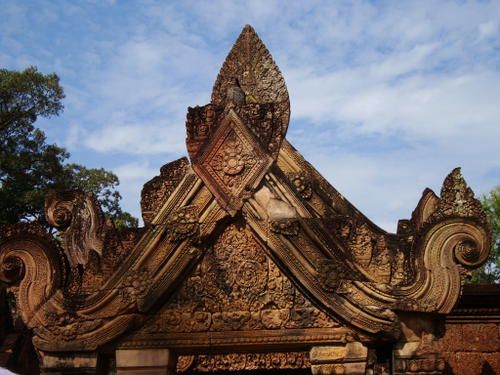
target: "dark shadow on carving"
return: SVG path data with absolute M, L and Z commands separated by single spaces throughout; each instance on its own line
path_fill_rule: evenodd
M 497 374 L 495 370 L 492 367 L 489 362 L 485 361 L 483 364 L 480 375 L 495 375 Z

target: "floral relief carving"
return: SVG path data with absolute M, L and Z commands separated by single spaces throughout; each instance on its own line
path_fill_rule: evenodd
M 46 221 L 59 230 L 55 239 L 36 222 L 0 227 L 0 271 L 1 297 L 8 293 L 13 299 L 0 318 L 8 325 L 20 325 L 42 360 L 45 354 L 71 356 L 80 351 L 106 351 L 124 347 L 167 348 L 179 354 L 178 372 L 246 372 L 264 370 L 301 370 L 310 367 L 308 352 L 279 352 L 287 349 L 300 350 L 360 340 L 371 351 L 379 345 L 405 344 L 407 330 L 402 319 L 416 311 L 419 324 L 451 313 L 460 297 L 463 275 L 485 262 L 491 247 L 491 232 L 482 208 L 457 168 L 445 179 L 440 197 L 427 190 L 410 220 L 400 220 L 396 234 L 387 233 L 368 220 L 325 180 L 285 139 L 290 110 L 287 90 L 279 69 L 253 29 L 247 25 L 223 65 L 215 84 L 210 105 L 188 109 L 186 142 L 189 156 L 163 166 L 159 175 L 144 185 L 141 204 L 145 227 L 137 230 L 117 230 L 101 210 L 95 195 L 79 191 L 49 192 L 46 202 Z M 380 354 L 393 360 L 389 368 L 396 372 L 442 372 L 445 364 L 439 357 L 430 362 L 426 356 L 400 358 L 383 349 Z M 349 363 L 317 364 L 312 372 L 350 372 Z M 51 370 L 73 372 L 71 367 Z M 21 350 L 13 348 L 12 357 Z
M 241 207 L 247 196 L 247 192 L 252 191 L 260 182 L 272 162 L 271 158 L 264 150 L 262 146 L 233 108 L 218 119 L 220 123 L 212 136 L 193 158 L 193 169 L 203 181 L 222 207 L 233 216 Z
M 291 173 L 287 175 L 297 193 L 304 199 L 310 199 L 312 196 L 312 188 L 311 184 L 309 180 L 303 172 L 299 172 L 295 173 Z
M 362 224 L 355 226 L 354 230 L 349 240 L 349 245 L 352 253 L 356 261 L 360 263 L 363 267 L 367 267 L 370 263 L 375 247 L 376 243 L 376 239 L 369 227 L 366 223 L 362 223 Z
M 324 327 L 336 327 L 337 323 L 313 306 L 293 285 L 267 256 L 247 228 L 230 225 L 219 238 L 214 247 L 207 252 L 193 274 L 187 279 L 173 298 L 146 326 L 146 332 L 189 332 L 297 328 Z
M 89 319 L 71 312 L 60 312 L 62 313 L 54 312 L 49 312 L 45 314 L 45 328 L 53 335 L 65 341 L 72 341 L 79 335 L 89 332 L 99 327 L 102 323 L 102 319 Z
M 348 277 L 348 274 L 345 266 L 336 260 L 323 258 L 319 261 L 317 266 L 317 270 L 319 278 L 320 283 L 325 290 L 329 292 L 336 292 L 341 282 Z
M 267 370 L 304 369 L 310 368 L 309 352 L 281 352 L 275 353 L 271 352 L 269 353 L 253 353 L 241 354 L 237 353 L 208 355 L 184 356 L 180 356 L 178 360 L 177 371 L 179 373 L 187 372 L 194 373 L 205 373 L 217 371 L 244 371 Z
M 186 174 L 189 167 L 189 163 L 186 157 L 184 157 L 162 166 L 160 170 L 160 175 L 155 177 L 146 183 L 145 183 L 141 192 L 141 206 L 142 216 L 145 224 L 150 224 L 164 203 L 174 191 Z
M 169 229 L 168 240 L 171 242 L 177 242 L 193 236 L 198 232 L 199 228 L 199 224 L 197 208 L 193 205 L 183 207 L 172 213 L 167 222 L 167 225 Z
M 255 158 L 248 147 L 244 147 L 242 140 L 237 135 L 233 130 L 229 134 L 225 142 L 210 162 L 210 165 L 217 173 L 223 182 L 230 188 L 236 188 L 240 187 L 246 176 L 251 169 L 256 163 Z
M 119 295 L 121 296 L 122 300 L 128 303 L 132 302 L 144 297 L 148 290 L 151 283 L 150 273 L 146 270 L 131 270 L 125 276 L 121 285 L 119 289 Z

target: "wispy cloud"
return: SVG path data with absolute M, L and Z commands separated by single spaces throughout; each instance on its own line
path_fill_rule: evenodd
M 500 53 L 500 5 L 496 2 L 415 1 L 411 2 L 330 2 L 315 0 L 307 2 L 257 1 L 163 2 L 151 1 L 141 4 L 113 2 L 80 3 L 69 6 L 56 2 L 35 1 L 18 4 L 0 0 L 6 21 L 0 25 L 0 62 L 7 67 L 18 69 L 29 64 L 60 74 L 67 93 L 65 114 L 61 118 L 41 123 L 53 140 L 68 147 L 78 162 L 102 166 L 114 170 L 121 178 L 125 206 L 139 216 L 138 207 L 140 186 L 164 163 L 184 153 L 184 121 L 187 106 L 202 105 L 209 101 L 211 87 L 224 58 L 244 24 L 251 22 L 267 45 L 284 74 L 291 96 L 292 116 L 288 137 L 345 196 L 376 222 L 393 230 L 398 218 L 409 216 L 425 185 L 438 190 L 445 175 L 455 166 L 462 165 L 464 174 L 477 192 L 484 192 L 500 182 L 500 153 L 496 152 L 500 131 Z

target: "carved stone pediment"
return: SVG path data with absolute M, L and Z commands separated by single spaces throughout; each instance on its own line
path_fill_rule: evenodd
M 214 246 L 207 251 L 191 274 L 187 276 L 174 295 L 158 311 L 150 316 L 142 328 L 125 339 L 125 347 L 140 347 L 145 342 L 153 343 L 159 341 L 174 347 L 182 346 L 178 339 L 180 333 L 194 345 L 203 343 L 210 332 L 227 333 L 226 343 L 232 343 L 260 345 L 265 343 L 265 339 L 260 340 L 258 331 L 262 331 L 274 338 L 293 336 L 298 329 L 305 330 L 312 340 L 322 341 L 322 336 L 326 335 L 331 339 L 345 340 L 349 332 L 336 321 L 311 303 L 280 270 L 274 262 L 266 255 L 265 250 L 257 240 L 249 227 L 241 223 L 228 226 L 215 242 Z
M 94 358 L 87 352 L 144 347 L 173 349 L 183 353 L 187 368 L 218 370 L 276 368 L 255 363 L 272 359 L 280 369 L 300 369 L 310 365 L 314 371 L 364 371 L 370 363 L 367 348 L 404 339 L 407 314 L 416 314 L 424 320 L 450 313 L 460 294 L 463 278 L 486 261 L 492 240 L 484 212 L 457 168 L 444 181 L 440 196 L 426 189 L 410 220 L 400 220 L 397 233 L 387 233 L 370 221 L 321 176 L 285 138 L 290 112 L 288 94 L 281 73 L 252 27 L 246 26 L 229 54 L 214 85 L 211 104 L 187 109 L 187 157 L 163 166 L 159 175 L 144 185 L 141 205 L 146 226 L 138 231 L 118 232 L 102 213 L 94 196 L 80 192 L 52 192 L 47 196 L 46 213 L 48 222 L 59 230 L 58 241 L 34 223 L 0 228 L 0 280 L 16 301 L 16 313 L 33 336 L 34 346 L 47 356 L 79 352 L 90 363 Z M 226 363 L 235 351 L 241 354 L 234 366 Z M 404 367 L 411 357 L 399 356 Z M 416 352 L 415 357 L 423 363 L 426 357 Z M 444 363 L 434 357 L 433 368 Z M 316 346 L 310 357 L 303 353 Z M 275 354 L 262 353 L 263 348 Z

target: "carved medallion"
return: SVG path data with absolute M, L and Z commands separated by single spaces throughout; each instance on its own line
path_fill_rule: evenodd
M 241 208 L 247 190 L 251 190 L 257 186 L 272 163 L 272 159 L 262 149 L 259 143 L 238 116 L 234 110 L 230 110 L 219 126 L 208 145 L 206 145 L 203 152 L 193 160 L 193 167 L 196 172 L 205 182 L 220 204 L 233 215 Z
M 272 232 L 281 234 L 289 236 L 294 236 L 298 235 L 299 231 L 299 222 L 295 219 L 283 219 L 279 220 L 274 220 L 269 222 L 270 228 Z

